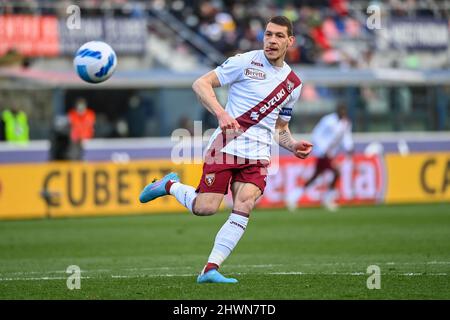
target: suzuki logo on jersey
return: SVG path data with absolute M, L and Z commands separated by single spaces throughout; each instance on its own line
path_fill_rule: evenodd
M 278 92 L 277 95 L 272 98 L 268 103 L 264 104 L 264 106 L 260 108 L 259 112 L 262 113 L 263 113 L 267 110 L 277 102 L 285 95 L 286 91 L 284 89 L 280 89 L 282 90 Z
M 253 111 L 250 116 L 252 120 L 257 121 L 259 117 L 259 116 L 258 112 Z
M 250 115 L 250 117 L 253 121 L 257 121 L 259 117 L 259 115 L 264 113 L 271 107 L 281 99 L 286 93 L 287 92 L 283 89 L 281 89 L 277 94 L 277 95 L 272 98 L 257 111 L 252 111 Z M 285 101 L 281 104 L 285 105 L 283 104 L 287 101 Z
M 246 68 L 244 71 L 244 75 L 257 80 L 262 80 L 266 79 L 266 73 L 258 69 L 250 68 Z

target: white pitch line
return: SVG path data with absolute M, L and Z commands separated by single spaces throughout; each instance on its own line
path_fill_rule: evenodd
M 305 275 L 305 273 L 303 272 L 270 272 L 272 273 L 268 273 L 266 274 L 273 275 Z
M 169 271 L 184 270 L 188 270 L 197 271 L 195 267 L 187 266 L 178 266 L 176 267 L 155 267 L 135 268 L 113 269 L 101 269 L 81 270 L 81 274 L 109 273 L 122 272 L 120 271 L 131 272 L 160 271 L 169 272 L 161 275 L 143 275 L 147 277 L 158 277 L 165 276 L 169 277 L 178 276 L 189 276 L 193 274 L 178 275 L 175 273 L 170 273 Z M 64 277 L 52 277 L 47 275 L 56 274 L 63 274 L 67 272 L 64 269 L 44 272 L 36 271 L 29 271 L 6 273 L 0 274 L 0 281 L 23 280 L 56 280 L 67 279 Z M 384 265 L 415 265 L 419 264 L 432 265 L 445 265 L 450 264 L 450 261 L 435 261 L 413 262 L 394 262 L 372 262 L 369 264 Z M 370 263 L 366 261 L 367 262 L 347 262 L 325 263 L 308 263 L 294 264 L 297 266 L 312 266 L 316 267 L 327 266 L 337 266 L 360 265 Z M 296 274 L 299 275 L 364 275 L 367 274 L 362 272 L 344 273 L 316 273 L 294 272 L 274 272 L 265 274 L 282 275 Z M 272 268 L 282 266 L 282 264 L 240 264 L 229 266 L 231 268 Z M 448 273 L 405 273 L 400 275 L 410 276 L 425 275 L 446 276 Z M 136 277 L 133 275 L 119 275 L 115 278 L 124 277 Z M 26 277 L 27 275 L 46 275 L 48 276 L 36 277 Z M 16 275 L 20 275 L 25 277 L 14 277 Z M 242 274 L 252 274 L 250 273 L 239 273 Z M 91 278 L 86 276 L 84 278 Z
M 68 272 L 65 270 L 54 270 L 52 271 L 31 271 L 15 272 L 0 274 L 0 276 L 5 274 L 10 275 L 15 275 L 42 274 L 58 274 L 63 273 L 61 274 L 65 274 Z M 80 270 L 81 273 L 92 272 L 110 272 L 113 270 L 109 269 L 96 269 L 91 271 L 85 270 Z
M 341 272 L 323 273 L 319 273 L 299 272 L 274 272 L 270 273 L 266 273 L 264 274 L 273 275 L 324 275 L 328 276 L 329 275 L 340 275 L 365 276 L 370 275 L 370 274 L 362 272 Z M 448 274 L 446 273 L 392 273 L 383 273 L 380 275 L 385 276 L 397 276 L 395 275 L 404 276 L 448 276 Z
M 284 265 L 282 264 L 259 264 L 249 265 L 242 264 L 238 265 L 232 265 L 232 267 L 241 267 L 245 268 L 248 267 L 259 268 L 263 268 L 268 267 L 266 268 L 275 267 L 279 267 Z
M 362 272 L 344 272 L 340 273 L 336 272 L 330 273 L 318 273 L 298 272 L 292 271 L 294 272 L 274 272 L 258 274 L 259 275 L 305 275 L 328 276 L 367 276 L 367 274 Z M 194 277 L 199 274 L 147 274 L 145 275 L 111 275 L 111 278 L 115 279 L 126 278 L 149 278 L 172 277 Z M 18 278 L 0 278 L 0 281 L 37 281 L 60 280 L 67 280 L 67 277 L 34 277 L 22 278 L 16 277 Z M 388 274 L 385 273 L 381 276 L 449 276 L 449 273 L 410 273 Z M 256 275 L 253 273 L 229 273 L 232 275 Z M 81 277 L 81 279 L 92 279 L 95 277 Z
M 450 261 L 429 261 L 431 262 L 427 262 L 427 264 L 450 264 Z
M 67 280 L 67 277 L 26 277 L 24 278 L 0 278 L 0 281 L 33 281 L 52 280 Z M 91 277 L 80 277 L 80 279 L 91 279 Z
M 153 274 L 149 275 L 113 275 L 110 277 L 115 278 L 136 278 L 143 277 L 141 278 L 152 277 L 150 278 L 159 277 L 193 277 L 199 275 L 197 274 L 161 274 L 159 275 Z
M 143 271 L 162 270 L 190 270 L 199 269 L 192 266 L 179 266 L 177 267 L 153 267 L 135 268 L 127 268 L 121 269 L 124 271 Z M 88 272 L 94 272 L 97 270 L 92 270 Z M 115 270 L 109 270 L 112 271 L 117 271 L 117 269 Z
M 81 269 L 80 272 L 83 273 L 98 273 L 105 272 L 130 271 L 134 271 L 138 272 L 143 271 L 163 270 L 167 271 L 176 270 L 196 270 L 200 268 L 189 266 L 178 266 L 176 267 L 154 267 L 134 268 L 112 269 L 93 269 L 89 270 Z M 5 275 L 9 276 L 12 275 L 20 275 L 43 274 L 51 274 L 66 273 L 66 270 L 55 270 L 51 271 L 28 271 L 18 272 L 4 273 L 0 273 L 0 276 Z M 232 268 L 263 268 L 278 267 L 283 265 L 281 264 L 257 264 L 247 265 L 243 264 L 241 265 L 233 265 Z

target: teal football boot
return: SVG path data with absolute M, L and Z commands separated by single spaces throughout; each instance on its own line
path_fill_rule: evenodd
M 153 200 L 157 198 L 168 194 L 165 187 L 167 182 L 171 180 L 175 182 L 179 182 L 180 178 L 178 177 L 177 173 L 171 172 L 159 180 L 155 180 L 144 188 L 141 193 L 139 199 L 141 203 L 146 203 Z
M 213 269 L 203 274 L 200 274 L 197 279 L 197 283 L 237 283 L 238 281 L 237 279 L 231 278 L 226 278 L 215 269 Z

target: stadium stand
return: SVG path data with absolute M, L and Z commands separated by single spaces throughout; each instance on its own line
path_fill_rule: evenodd
M 164 136 L 170 134 L 178 123 L 204 118 L 189 85 L 199 74 L 222 63 L 227 57 L 236 53 L 259 48 L 266 19 L 271 15 L 284 14 L 294 21 L 296 44 L 288 53 L 288 60 L 305 80 L 300 108 L 295 110 L 298 115 L 294 128 L 300 132 L 308 132 L 321 115 L 332 110 L 339 100 L 346 100 L 357 132 L 386 131 L 444 130 L 449 128 L 447 72 L 443 71 L 449 67 L 448 24 L 450 1 L 417 0 L 411 1 L 350 1 L 344 0 L 246 1 L 230 0 L 190 1 L 172 0 L 134 1 L 101 1 L 89 0 L 75 2 L 81 7 L 83 23 L 80 31 L 66 29 L 67 14 L 66 9 L 72 1 L 0 1 L 0 17 L 54 17 L 58 25 L 59 43 L 25 52 L 15 49 L 8 40 L 0 43 L 0 60 L 2 84 L 2 100 L 5 104 L 16 95 L 14 90 L 26 90 L 19 98 L 30 117 L 31 140 L 49 138 L 54 116 L 64 114 L 75 95 L 84 94 L 99 114 L 98 137 L 123 136 L 114 133 L 118 123 L 127 123 L 129 98 L 136 93 L 142 97 L 145 118 L 148 124 L 145 129 L 138 131 L 144 136 Z M 72 54 L 82 42 L 99 36 L 106 37 L 119 54 L 120 61 L 116 77 L 102 87 L 92 88 L 76 81 L 72 71 Z M 371 5 L 379 9 L 382 29 L 372 30 L 367 26 L 368 9 Z M 174 119 L 168 119 L 161 114 L 166 107 L 185 104 L 185 112 L 175 112 Z M 27 39 L 26 31 L 32 20 L 19 20 L 23 26 L 10 40 Z M 424 30 L 414 36 L 404 30 Z M 32 88 L 37 82 L 44 90 L 38 92 Z M 104 98 L 106 92 L 115 98 Z M 111 94 L 110 88 L 120 89 Z M 96 34 L 99 29 L 105 34 Z

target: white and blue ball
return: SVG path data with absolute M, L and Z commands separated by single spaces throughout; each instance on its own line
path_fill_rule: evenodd
M 107 43 L 99 41 L 91 41 L 82 45 L 78 50 L 74 58 L 74 68 L 80 78 L 89 83 L 99 83 L 104 81 L 111 77 L 114 72 L 117 65 L 117 58 L 115 52 Z

